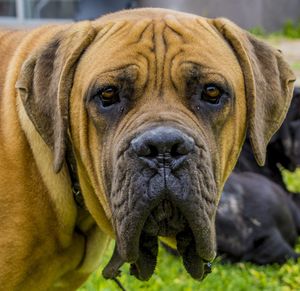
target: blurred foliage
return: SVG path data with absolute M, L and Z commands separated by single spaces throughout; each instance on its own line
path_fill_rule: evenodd
M 287 20 L 283 26 L 282 32 L 283 36 L 290 38 L 300 38 L 300 21 L 296 23 L 290 20 Z
M 300 70 L 300 61 L 296 61 L 296 62 L 291 63 L 291 66 L 293 70 Z
M 249 32 L 257 36 L 261 37 L 265 37 L 267 33 L 265 31 L 262 27 L 258 26 L 256 26 L 254 27 L 250 29 L 249 28 Z
M 259 37 L 266 37 L 264 38 L 272 37 L 270 38 L 277 37 L 283 37 L 292 39 L 296 39 L 300 38 L 300 21 L 296 22 L 294 22 L 291 20 L 287 20 L 283 25 L 282 29 L 278 31 L 271 33 L 268 34 L 262 27 L 258 26 L 249 29 L 249 32 Z
M 283 169 L 282 172 L 284 180 L 290 192 L 296 192 L 300 193 L 300 168 L 295 171 L 296 172 L 291 172 L 287 170 Z

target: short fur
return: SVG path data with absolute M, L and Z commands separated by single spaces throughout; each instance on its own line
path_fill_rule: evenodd
M 154 124 L 168 124 L 192 136 L 199 147 L 192 155 L 196 163 L 191 159 L 186 163 L 192 173 L 180 168 L 182 184 L 172 180 L 173 194 L 180 194 L 177 187 L 186 186 L 192 193 L 184 207 L 189 214 L 194 206 L 202 212 L 188 218 L 195 236 L 204 240 L 200 247 L 191 241 L 191 246 L 203 259 L 210 260 L 214 257 L 214 218 L 222 187 L 235 164 L 245 137 L 247 123 L 255 155 L 260 164 L 264 161 L 266 145 L 283 120 L 290 102 L 294 76 L 279 53 L 225 19 L 210 20 L 193 15 L 161 9 L 140 9 L 112 14 L 91 22 L 84 22 L 68 25 L 48 26 L 29 31 L 0 30 L 0 161 L 0 230 L 0 283 L 3 290 L 75 290 L 98 265 L 109 237 L 116 239 L 124 261 L 136 259 L 136 247 L 127 237 L 139 238 L 131 233 L 123 236 L 121 216 L 127 223 L 139 221 L 144 224 L 139 214 L 142 208 L 132 210 L 126 196 L 130 189 L 140 188 L 143 177 L 139 176 L 139 163 L 136 159 L 128 160 L 128 146 L 133 138 L 146 131 Z M 192 95 L 193 104 L 187 98 L 186 77 L 198 88 L 197 82 L 225 82 L 231 89 L 231 97 L 219 111 L 200 109 L 209 106 Z M 122 99 L 117 112 L 100 114 L 90 94 L 92 88 L 112 82 L 121 87 Z M 71 140 L 77 163 L 80 184 L 87 209 L 78 208 L 72 196 L 70 179 L 65 160 L 67 137 Z M 134 182 L 127 176 L 128 187 L 121 191 L 120 177 L 127 167 L 138 177 Z M 198 267 L 185 260 L 188 271 L 197 279 L 202 279 Z M 154 270 L 136 275 L 141 278 L 149 278 Z M 190 190 L 188 179 L 192 179 L 193 185 Z M 120 193 L 116 200 L 112 193 Z M 190 250 L 182 248 L 184 253 Z

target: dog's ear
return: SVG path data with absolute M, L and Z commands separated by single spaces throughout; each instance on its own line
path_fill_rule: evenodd
M 35 127 L 46 143 L 54 151 L 54 168 L 55 172 L 59 171 L 63 164 L 65 155 L 68 124 L 68 103 L 73 81 L 73 77 L 77 63 L 84 50 L 92 41 L 95 35 L 95 31 L 89 22 L 83 22 L 74 24 L 64 30 L 57 33 L 44 47 L 39 49 L 34 55 L 30 55 L 23 65 L 16 85 L 23 104 L 28 115 Z
M 280 127 L 285 117 L 290 104 L 293 91 L 293 84 L 295 77 L 288 65 L 284 60 L 281 53 L 262 41 L 243 30 L 227 19 L 218 18 L 211 21 L 212 24 L 231 47 L 237 58 L 243 71 L 247 102 L 248 133 L 253 151 L 256 159 L 259 165 L 263 165 L 266 157 L 266 147 L 272 136 Z

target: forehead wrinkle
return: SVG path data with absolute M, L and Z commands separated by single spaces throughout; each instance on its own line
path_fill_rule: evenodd
M 211 26 L 206 18 L 198 18 L 194 20 L 203 28 L 212 36 L 219 39 L 220 37 L 220 33 L 212 26 Z
M 133 42 L 137 41 L 140 36 L 143 32 L 148 26 L 150 23 L 151 25 L 151 19 L 145 19 L 134 22 L 133 22 L 129 20 L 116 21 L 107 23 L 102 26 L 99 27 L 95 26 L 95 29 L 98 30 L 98 33 L 93 42 L 106 41 L 108 38 L 111 42 L 112 39 L 120 38 L 122 40 L 127 40 L 129 41 L 136 38 Z
M 94 40 L 94 42 L 103 41 L 107 40 L 109 38 L 121 29 L 123 29 L 122 28 L 126 22 L 127 21 L 123 21 L 121 22 L 117 22 L 115 23 L 111 22 L 106 24 L 102 27 L 99 30 L 97 35 Z
M 163 86 L 165 79 L 165 64 L 167 56 L 168 49 L 166 40 L 165 36 L 166 24 L 164 19 L 161 19 L 156 21 L 154 27 L 154 36 L 153 40 L 154 44 L 155 64 L 156 65 L 155 72 L 155 80 L 154 87 L 156 90 L 159 97 L 163 98 Z
M 149 19 L 144 19 L 135 22 L 129 21 L 119 21 L 114 23 L 110 23 L 105 26 L 99 30 L 98 34 L 93 43 L 91 47 L 99 48 L 99 52 L 103 48 L 107 46 L 109 49 L 108 54 L 110 50 L 116 53 L 128 51 L 131 54 L 135 52 L 144 56 L 148 48 L 149 51 L 153 51 L 153 20 Z
M 130 33 L 131 33 L 130 37 L 131 41 L 130 44 L 136 44 L 142 42 L 148 42 L 153 39 L 153 20 L 142 20 L 144 21 L 140 21 L 135 25 L 133 25 L 133 26 Z M 131 39 L 134 38 L 133 40 Z
M 170 61 L 169 70 L 169 77 L 172 84 L 176 91 L 179 92 L 180 88 L 180 86 L 177 86 L 176 81 L 175 82 L 174 77 L 172 73 L 172 69 L 174 62 L 175 64 L 175 59 L 180 56 L 183 52 L 183 50 L 181 49 L 175 54 L 174 54 Z
M 110 33 L 110 39 L 120 39 L 122 40 L 131 39 L 131 34 L 133 33 L 132 28 L 136 29 L 135 28 L 135 24 L 130 21 L 122 21 L 124 22 L 120 22 L 120 25 L 117 21 L 115 25 L 118 25 L 118 29 L 115 30 Z
M 132 65 L 142 66 L 138 60 L 137 62 L 136 56 L 141 56 L 147 60 L 146 64 L 150 63 L 153 51 L 151 23 L 143 21 L 138 32 L 135 34 L 133 43 L 131 38 L 126 37 L 122 37 L 122 33 L 131 34 L 131 30 L 135 31 L 133 25 L 130 30 L 126 29 L 122 31 L 124 27 L 114 25 L 104 31 L 100 31 L 102 37 L 98 37 L 98 41 L 93 42 L 86 51 L 85 56 L 89 61 L 91 65 L 90 68 L 97 70 L 97 62 L 95 62 L 95 55 L 101 55 L 104 57 L 99 59 L 100 63 L 108 64 L 109 65 L 107 69 L 99 67 L 99 70 L 103 72 L 112 71 Z M 150 40 L 148 42 L 143 40 L 143 35 L 145 35 L 146 31 L 151 31 L 149 36 Z M 114 61 L 114 56 L 118 55 L 120 59 L 119 63 Z M 109 62 L 105 61 L 106 58 Z
M 139 52 L 137 53 L 140 58 L 145 60 L 145 63 L 146 69 L 142 71 L 144 71 L 143 76 L 143 81 L 142 92 L 144 92 L 145 91 L 147 86 L 149 83 L 150 75 L 149 77 L 150 60 L 148 56 L 144 53 L 143 52 Z M 139 71 L 138 69 L 138 75 L 141 75 L 140 69 Z
M 174 31 L 177 35 L 181 37 L 184 42 L 188 42 L 189 38 L 192 42 L 195 38 L 195 36 L 199 37 L 199 34 L 203 34 L 203 30 L 208 33 L 211 37 L 218 39 L 220 39 L 220 34 L 215 30 L 213 26 L 211 26 L 207 18 L 205 18 L 197 16 L 193 18 L 188 18 L 190 19 L 177 17 L 174 15 L 167 15 L 165 18 L 166 24 L 170 29 Z
M 98 40 L 102 38 L 109 32 L 112 27 L 113 27 L 114 23 L 109 23 L 105 25 L 100 27 L 95 27 L 95 30 L 98 30 L 98 32 L 93 42 L 97 42 Z
M 184 40 L 181 34 L 179 34 L 174 30 L 167 26 L 165 30 L 166 34 L 164 37 L 166 42 L 167 52 L 165 61 L 166 63 L 165 67 L 167 68 L 165 72 L 166 76 L 165 75 L 165 79 L 169 79 L 172 85 L 176 91 L 180 91 L 178 87 L 174 81 L 171 74 L 172 70 L 173 63 L 177 56 L 181 55 L 184 51 L 182 48 L 182 44 L 184 43 Z M 172 37 L 172 33 L 174 37 Z
M 166 26 L 172 30 L 173 32 L 182 37 L 183 37 L 182 28 L 183 28 L 181 23 L 180 23 L 178 18 L 173 15 L 168 15 L 164 18 L 165 20 Z

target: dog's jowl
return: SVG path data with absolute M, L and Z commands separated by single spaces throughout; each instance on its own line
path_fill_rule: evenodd
M 159 9 L 143 9 L 114 13 L 96 20 L 72 24 L 47 26 L 28 31 L 0 30 L 0 63 L 0 210 L 0 281 L 2 290 L 72 290 L 81 285 L 98 266 L 110 238 L 116 241 L 114 255 L 104 272 L 105 277 L 114 277 L 123 263 L 131 263 L 131 273 L 141 280 L 148 280 L 155 270 L 159 236 L 177 247 L 186 269 L 193 278 L 200 280 L 205 276 L 205 264 L 215 258 L 215 215 L 222 188 L 237 159 L 247 131 L 258 163 L 264 164 L 266 144 L 281 124 L 288 109 L 293 86 L 294 76 L 280 53 L 225 19 L 208 19 L 189 14 Z

